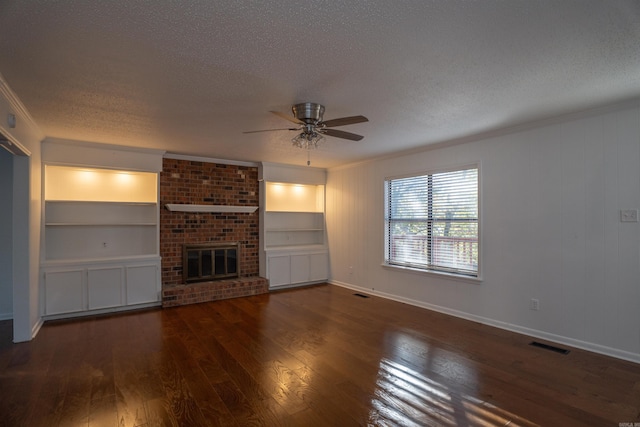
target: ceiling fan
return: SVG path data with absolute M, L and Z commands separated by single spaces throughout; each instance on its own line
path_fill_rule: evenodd
M 333 127 L 342 126 L 369 121 L 362 115 L 338 118 L 324 121 L 323 118 L 325 107 L 319 104 L 307 102 L 293 105 L 292 107 L 293 117 L 281 112 L 271 111 L 270 112 L 282 118 L 298 125 L 299 127 L 248 131 L 242 133 L 252 133 L 287 130 L 300 132 L 292 140 L 293 145 L 300 148 L 309 149 L 317 148 L 324 135 L 355 141 L 359 141 L 365 137 L 361 135 L 334 129 Z

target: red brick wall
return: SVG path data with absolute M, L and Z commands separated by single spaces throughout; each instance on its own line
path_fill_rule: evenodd
M 259 245 L 258 212 L 250 213 L 196 213 L 172 212 L 166 209 L 165 204 L 189 204 L 258 206 L 259 202 L 258 172 L 257 167 L 240 166 L 171 159 L 163 159 L 163 170 L 160 175 L 160 254 L 162 258 L 162 281 L 163 287 L 183 284 L 182 275 L 182 248 L 184 244 L 191 244 L 211 242 L 240 242 L 240 273 L 242 277 L 259 275 Z

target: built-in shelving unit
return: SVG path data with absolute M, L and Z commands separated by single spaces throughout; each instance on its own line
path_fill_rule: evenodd
M 284 248 L 289 247 L 296 248 L 312 246 L 324 246 L 324 185 L 319 185 L 284 183 L 266 182 L 265 187 L 266 198 L 264 219 L 265 227 L 265 249 Z
M 319 183 L 310 183 L 264 181 L 263 244 L 266 276 L 269 280 L 271 289 L 321 282 L 328 279 L 328 252 L 325 235 L 324 198 L 324 179 Z
M 160 303 L 160 283 L 158 177 L 156 172 L 127 171 L 77 166 L 44 165 L 43 255 L 41 265 L 43 273 L 44 316 L 53 318 L 88 313 L 117 310 L 132 306 L 155 304 Z

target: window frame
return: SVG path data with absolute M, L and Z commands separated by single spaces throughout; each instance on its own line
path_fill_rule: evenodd
M 382 267 L 390 269 L 425 275 L 432 275 L 476 283 L 483 281 L 482 274 L 482 199 L 481 195 L 482 181 L 481 166 L 480 162 L 474 162 L 443 168 L 423 170 L 406 174 L 385 177 L 383 183 L 384 204 L 383 217 L 383 226 L 384 246 Z M 466 170 L 469 169 L 477 169 L 477 216 L 476 220 L 477 226 L 477 266 L 476 275 L 443 269 L 437 269 L 419 266 L 396 264 L 390 262 L 390 232 L 389 210 L 390 202 L 389 181 L 415 177 L 429 176 L 429 179 L 436 174 Z M 430 212 L 432 208 L 431 202 L 428 207 Z

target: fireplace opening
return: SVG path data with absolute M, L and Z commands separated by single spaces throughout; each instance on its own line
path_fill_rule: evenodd
M 227 278 L 239 277 L 239 243 L 235 242 L 229 243 L 225 243 L 190 245 L 183 246 L 183 277 L 184 283 L 189 283 L 203 281 L 208 281 Z

